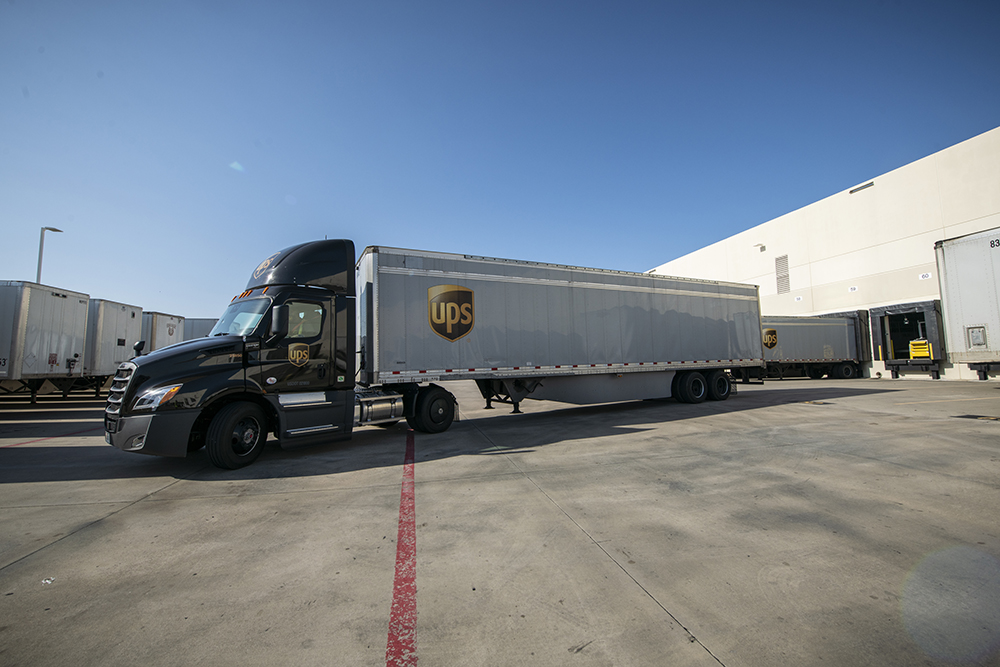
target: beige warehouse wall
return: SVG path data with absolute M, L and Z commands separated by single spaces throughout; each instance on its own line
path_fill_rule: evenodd
M 1000 127 L 983 134 L 723 240 L 652 269 L 653 273 L 756 284 L 760 286 L 762 312 L 767 315 L 810 315 L 940 298 L 933 245 L 938 241 L 1000 226 Z M 778 295 L 774 259 L 784 255 L 788 256 L 790 292 Z M 967 377 L 956 369 L 946 374 L 950 377 Z

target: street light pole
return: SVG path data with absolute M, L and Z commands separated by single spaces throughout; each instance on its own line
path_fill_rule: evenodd
M 38 256 L 38 261 L 36 277 L 36 283 L 41 283 L 41 279 L 42 263 L 44 243 L 45 231 L 62 232 L 62 230 L 52 227 L 46 227 L 41 228 Z

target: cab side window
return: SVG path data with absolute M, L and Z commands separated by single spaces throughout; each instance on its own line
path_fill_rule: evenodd
M 288 307 L 289 325 L 288 339 L 297 339 L 314 338 L 320 335 L 322 328 L 324 311 L 321 305 L 315 303 L 291 301 L 287 303 Z

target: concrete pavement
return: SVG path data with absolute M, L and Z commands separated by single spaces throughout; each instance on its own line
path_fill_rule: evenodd
M 745 387 L 727 402 L 692 405 L 663 401 L 584 407 L 525 401 L 522 415 L 509 415 L 509 405 L 486 412 L 473 383 L 454 383 L 463 418 L 443 435 L 415 435 L 417 658 L 422 665 L 1000 665 L 1000 387 L 997 383 L 866 380 L 789 380 Z M 406 428 L 362 428 L 351 441 L 288 454 L 271 445 L 254 465 L 239 471 L 216 470 L 202 451 L 180 461 L 119 452 L 103 443 L 99 401 L 41 398 L 37 407 L 5 398 L 0 404 L 0 658 L 5 665 L 93 664 L 216 665 L 382 665 L 386 662 Z

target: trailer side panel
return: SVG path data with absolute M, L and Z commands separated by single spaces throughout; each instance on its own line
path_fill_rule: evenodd
M 100 299 L 90 299 L 87 332 L 87 352 L 85 356 L 84 375 L 91 376 L 109 376 L 114 375 L 119 365 L 134 356 L 133 345 L 141 338 L 142 318 L 142 309 L 136 306 Z
M 381 247 L 367 249 L 358 264 L 363 309 L 370 308 L 362 317 L 366 383 L 375 384 L 443 379 L 548 376 L 752 366 L 762 365 L 758 293 L 755 286 L 427 252 L 407 251 Z
M 769 362 L 796 363 L 858 361 L 856 326 L 855 320 L 850 318 L 804 317 L 786 317 L 768 316 L 762 318 L 762 324 L 764 344 L 764 357 Z

